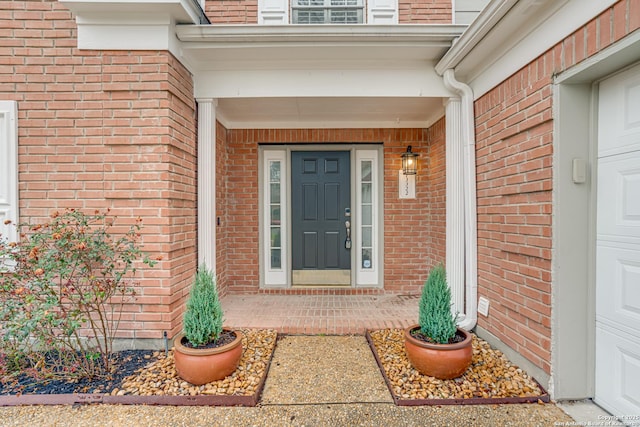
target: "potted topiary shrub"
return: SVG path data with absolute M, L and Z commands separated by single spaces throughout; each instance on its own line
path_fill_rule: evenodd
M 470 333 L 456 326 L 457 315 L 451 313 L 451 293 L 447 284 L 445 267 L 441 264 L 432 269 L 424 286 L 419 304 L 419 324 L 411 326 L 405 330 L 405 346 L 410 363 L 421 373 L 441 379 L 451 379 L 461 376 L 470 365 L 472 357 L 472 337 Z
M 183 320 L 184 332 L 177 335 L 174 340 L 174 355 L 176 371 L 181 378 L 194 385 L 200 385 L 224 378 L 234 372 L 238 366 L 242 353 L 242 332 L 223 329 L 223 313 L 217 291 L 214 275 L 203 265 L 198 271 L 188 299 Z

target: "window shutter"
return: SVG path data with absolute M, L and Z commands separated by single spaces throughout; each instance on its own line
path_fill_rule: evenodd
M 258 23 L 268 25 L 280 25 L 289 23 L 288 13 L 289 5 L 288 0 L 258 0 Z
M 371 0 L 367 2 L 368 14 L 368 24 L 398 24 L 398 5 L 397 0 Z
M 17 101 L 0 101 L 0 232 L 3 238 L 7 238 L 11 241 L 17 241 L 17 235 L 16 228 L 12 225 L 4 225 L 5 220 L 18 221 L 18 177 L 17 168 L 18 164 L 17 149 Z

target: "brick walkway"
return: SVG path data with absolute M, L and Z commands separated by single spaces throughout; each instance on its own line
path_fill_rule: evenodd
M 379 294 L 375 295 L 299 295 L 253 294 L 246 295 L 228 294 L 221 299 L 225 317 L 225 326 L 235 328 L 261 328 L 276 329 L 279 333 L 296 334 L 363 334 L 367 329 L 404 328 L 416 323 L 418 319 L 418 296 L 410 295 Z

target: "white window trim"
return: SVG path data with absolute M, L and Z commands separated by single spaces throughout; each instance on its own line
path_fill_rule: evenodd
M 366 2 L 367 6 L 367 24 L 375 24 L 394 25 L 399 23 L 398 14 L 398 0 L 370 0 Z
M 7 165 L 0 164 L 0 179 L 3 183 L 0 183 L 0 232 L 2 236 L 10 241 L 17 241 L 18 236 L 16 227 L 13 225 L 19 222 L 18 211 L 18 170 L 17 105 L 17 101 L 0 101 L 0 157 L 5 159 Z M 14 224 L 5 225 L 4 220 L 11 220 Z
M 258 24 L 265 25 L 280 25 L 289 24 L 289 9 L 288 0 L 258 0 Z
M 380 185 L 379 154 L 378 150 L 356 150 L 355 151 L 356 162 L 355 185 L 356 203 L 355 210 L 356 212 L 355 245 L 356 257 L 355 255 L 356 287 L 371 287 L 382 286 L 380 273 L 382 269 L 381 249 L 380 226 L 381 211 L 380 196 Z M 362 171 L 361 166 L 363 161 L 371 161 L 372 171 L 372 187 L 371 191 L 372 203 L 372 268 L 368 269 L 364 269 L 362 265 L 362 238 L 361 234 L 362 214 L 362 209 L 360 209 L 362 202 Z
M 289 190 L 288 159 L 288 150 L 273 150 L 265 149 L 263 153 L 262 169 L 261 173 L 263 190 L 261 203 L 262 211 L 261 240 L 262 244 L 262 259 L 263 281 L 265 287 L 285 287 L 289 285 L 289 251 L 288 247 L 289 237 L 288 214 L 288 201 L 287 197 Z M 279 161 L 281 166 L 280 175 L 281 179 L 280 186 L 281 255 L 281 265 L 279 269 L 272 269 L 270 259 L 271 255 L 270 240 L 271 227 L 270 208 L 270 200 L 271 192 L 269 176 L 270 162 Z

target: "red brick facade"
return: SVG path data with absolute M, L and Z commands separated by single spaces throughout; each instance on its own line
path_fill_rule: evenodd
M 227 130 L 218 125 L 218 150 L 217 168 L 224 168 L 225 174 L 218 172 L 217 210 L 223 226 L 218 227 L 217 243 L 220 285 L 223 292 L 259 292 L 258 191 L 258 143 L 384 143 L 384 222 L 385 290 L 411 293 L 420 289 L 430 267 L 445 260 L 444 118 L 429 129 L 316 129 L 286 130 Z M 398 187 L 397 172 L 400 167 L 400 159 L 408 144 L 421 155 L 421 168 L 418 174 L 416 199 L 398 200 Z M 355 289 L 351 292 L 367 292 Z
M 212 24 L 257 24 L 258 20 L 257 16 L 258 6 L 257 0 L 215 0 L 215 1 L 205 1 L 205 13 Z
M 163 259 L 155 268 L 141 270 L 135 303 L 128 305 L 121 326 L 122 338 L 160 338 L 164 329 L 172 336 L 180 330 L 185 298 L 197 264 L 196 159 L 196 116 L 191 74 L 169 53 L 152 51 L 90 51 L 77 49 L 76 26 L 70 13 L 58 1 L 28 2 L 0 2 L 0 98 L 18 101 L 20 220 L 34 222 L 60 208 L 110 209 L 123 226 L 142 217 L 144 250 Z M 271 131 L 227 130 L 217 125 L 217 208 L 222 226 L 217 229 L 217 266 L 221 292 L 258 292 L 258 211 L 257 142 L 384 142 L 385 163 L 385 281 L 387 290 L 407 292 L 418 291 L 431 265 L 444 260 L 444 119 L 428 130 L 293 130 Z M 428 166 L 418 178 L 418 196 L 415 200 L 397 200 L 397 173 L 401 154 L 410 143 Z M 239 163 L 244 157 L 249 163 Z
M 445 0 L 398 0 L 398 20 L 400 24 L 451 24 L 453 20 L 452 2 Z
M 135 303 L 128 305 L 122 325 L 122 338 L 160 338 L 166 329 L 171 337 L 180 330 L 185 298 L 197 265 L 197 128 L 192 76 L 180 62 L 166 51 L 78 51 L 76 25 L 70 13 L 56 0 L 41 1 L 0 1 L 0 99 L 18 101 L 19 165 L 19 208 L 22 221 L 36 221 L 59 209 L 111 209 L 123 226 L 142 217 L 144 250 L 163 259 L 155 268 L 142 270 Z M 640 0 L 621 0 L 477 100 L 475 104 L 476 133 L 478 225 L 478 293 L 491 301 L 491 316 L 479 318 L 479 324 L 549 374 L 551 370 L 552 172 L 553 150 L 552 77 L 640 28 Z M 258 197 L 258 143 L 383 143 L 384 156 L 384 291 L 418 293 L 430 267 L 445 260 L 445 124 L 443 118 L 428 129 L 336 129 L 236 130 L 217 125 L 216 154 L 217 263 L 220 293 L 259 292 Z M 399 2 L 399 23 L 452 23 L 450 1 Z M 257 1 L 206 1 L 206 12 L 213 23 L 257 23 Z M 400 156 L 409 144 L 421 155 L 416 199 L 399 200 L 397 184 Z
M 552 77 L 587 58 L 640 27 L 640 2 L 624 0 L 608 9 L 475 102 L 478 208 L 478 279 L 479 295 L 487 297 L 492 303 L 490 317 L 479 316 L 479 325 L 488 330 L 539 367 L 550 373 L 551 349 L 552 178 L 553 144 L 552 93 Z
M 77 49 L 76 26 L 70 13 L 56 1 L 0 1 L 0 98 L 18 101 L 19 175 L 19 208 L 22 221 L 36 221 L 58 209 L 71 208 L 92 210 L 109 208 L 123 226 L 133 222 L 137 216 L 143 218 L 144 250 L 163 259 L 154 269 L 142 271 L 135 303 L 128 306 L 121 328 L 125 337 L 160 338 L 164 329 L 174 333 L 181 327 L 181 313 L 187 287 L 190 283 L 196 264 L 196 179 L 195 122 L 192 78 L 184 67 L 168 52 L 109 52 L 81 51 Z

